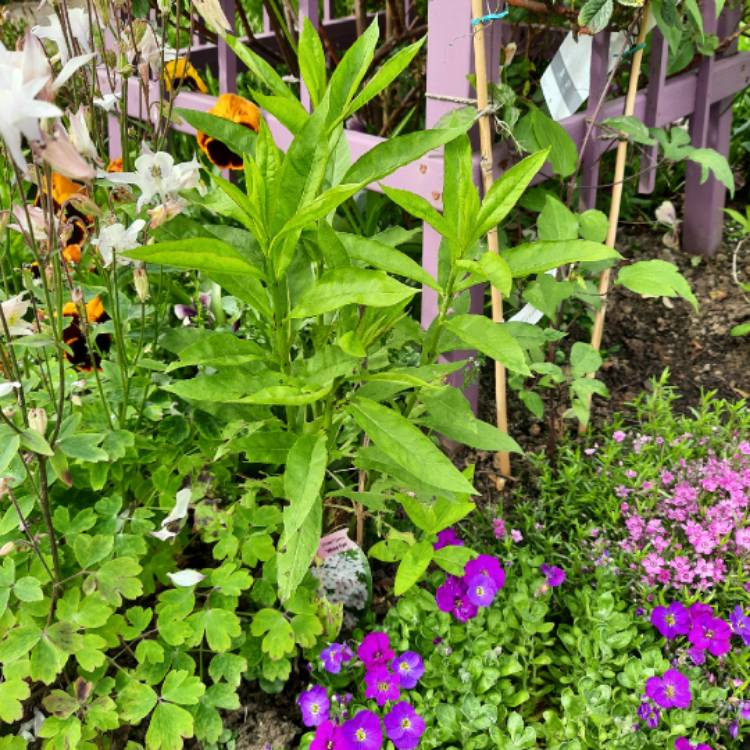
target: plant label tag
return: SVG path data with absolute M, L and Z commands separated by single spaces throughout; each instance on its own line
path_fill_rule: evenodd
M 541 78 L 542 91 L 552 118 L 558 121 L 573 115 L 587 99 L 590 91 L 590 77 L 593 37 L 589 35 L 579 35 L 578 40 L 569 32 Z M 612 69 L 618 57 L 625 50 L 625 39 L 623 33 L 619 32 L 611 36 L 608 65 L 608 71 Z
M 347 551 L 358 550 L 357 544 L 348 537 L 347 529 L 342 529 L 326 536 L 321 539 L 317 553 L 317 557 L 322 561 L 334 555 Z

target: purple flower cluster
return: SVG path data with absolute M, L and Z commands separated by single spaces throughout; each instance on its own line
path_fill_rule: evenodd
M 711 746 L 705 743 L 692 744 L 687 737 L 682 736 L 675 739 L 675 750 L 712 750 Z
M 465 564 L 463 577 L 449 576 L 443 584 L 437 589 L 435 597 L 438 608 L 442 611 L 451 613 L 459 622 L 465 622 L 476 616 L 480 607 L 487 607 L 493 602 L 498 592 L 505 585 L 505 571 L 497 558 L 487 555 L 481 555 Z
M 540 569 L 541 573 L 545 576 L 547 586 L 554 588 L 563 584 L 566 579 L 566 574 L 564 570 L 556 566 L 545 564 L 541 564 Z
M 689 678 L 684 675 L 676 669 L 668 669 L 662 677 L 654 676 L 647 679 L 645 688 L 646 696 L 661 708 L 665 709 L 676 708 L 685 709 L 689 708 L 692 698 Z
M 716 616 L 711 605 L 695 602 L 688 607 L 678 601 L 665 606 L 658 606 L 653 609 L 651 615 L 651 622 L 661 635 L 670 640 L 685 635 L 690 644 L 689 653 L 695 664 L 703 664 L 706 653 L 719 657 L 728 653 L 731 649 L 731 638 L 733 633 L 743 640 L 744 645 L 750 644 L 750 619 L 744 612 L 741 606 L 737 606 L 730 616 L 730 623 Z
M 304 724 L 316 730 L 310 750 L 381 750 L 385 735 L 398 750 L 412 750 L 417 747 L 425 730 L 425 722 L 408 701 L 402 699 L 402 691 L 415 688 L 425 669 L 421 656 L 410 650 L 396 656 L 386 633 L 377 631 L 369 634 L 363 639 L 356 652 L 356 664 L 364 667 L 365 699 L 374 701 L 380 709 L 390 704 L 390 709 L 381 719 L 374 710 L 361 710 L 349 719 L 345 710 L 334 712 L 325 686 L 317 685 L 301 694 L 298 700 Z M 347 644 L 332 643 L 320 653 L 324 670 L 332 674 L 339 674 L 344 666 L 355 664 L 355 654 Z M 337 703 L 345 705 L 348 701 L 337 699 Z

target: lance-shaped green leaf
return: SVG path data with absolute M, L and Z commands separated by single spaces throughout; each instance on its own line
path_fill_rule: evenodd
M 325 55 L 321 41 L 309 18 L 305 17 L 302 31 L 300 35 L 298 49 L 298 56 L 301 75 L 307 87 L 313 105 L 317 106 L 325 91 L 327 81 Z
M 289 503 L 284 512 L 284 531 L 286 539 L 290 539 L 304 523 L 314 504 L 318 502 L 327 464 L 326 438 L 322 435 L 308 435 L 299 437 L 288 453 L 284 477 L 284 490 Z
M 291 318 L 302 318 L 318 315 L 338 309 L 349 304 L 367 305 L 374 307 L 389 307 L 404 301 L 414 295 L 418 291 L 401 283 L 380 271 L 355 268 L 339 268 L 327 272 L 308 290 L 303 294 L 300 301 L 290 314 Z
M 674 264 L 661 260 L 656 259 L 637 262 L 620 269 L 616 283 L 625 287 L 643 296 L 681 297 L 690 302 L 694 309 L 698 310 L 698 302 L 687 281 Z
M 446 328 L 468 346 L 478 350 L 495 360 L 500 362 L 510 370 L 527 376 L 531 374 L 526 362 L 524 350 L 508 329 L 503 323 L 496 323 L 482 315 L 472 315 L 468 314 L 452 317 L 446 323 Z
M 549 148 L 531 155 L 525 158 L 505 172 L 492 186 L 485 196 L 479 212 L 473 238 L 477 240 L 484 236 L 504 219 L 516 204 L 525 190 L 544 164 L 549 153 Z
M 215 273 L 262 278 L 260 271 L 231 246 L 214 237 L 206 237 L 164 242 L 144 246 L 131 250 L 124 254 L 133 259 L 151 263 L 197 270 L 210 276 Z
M 426 41 L 426 36 L 424 38 L 402 49 L 387 60 L 370 79 L 351 103 L 347 111 L 347 117 L 360 109 L 399 77 L 418 53 Z
M 409 548 L 399 565 L 395 579 L 394 590 L 395 596 L 401 596 L 418 582 L 426 571 L 432 561 L 434 552 L 432 543 L 428 541 L 421 541 Z
M 381 185 L 384 194 L 409 214 L 427 223 L 444 237 L 453 238 L 453 229 L 443 215 L 439 212 L 424 198 L 410 191 L 389 187 L 385 185 Z
M 277 573 L 280 599 L 284 601 L 293 595 L 307 573 L 320 543 L 322 527 L 322 502 L 315 502 L 296 533 L 282 545 L 277 558 Z
M 439 288 L 434 278 L 418 263 L 404 253 L 390 246 L 371 238 L 345 233 L 337 233 L 338 238 L 346 250 L 350 258 L 362 262 L 389 273 L 402 276 L 434 289 Z
M 514 278 L 520 278 L 541 273 L 567 264 L 579 262 L 592 262 L 617 259 L 621 257 L 617 251 L 602 244 L 585 240 L 566 240 L 564 241 L 542 241 L 524 244 L 503 251 L 502 255 L 510 268 Z
M 181 108 L 176 108 L 176 113 L 197 130 L 223 143 L 234 152 L 243 155 L 253 155 L 257 134 L 249 128 L 221 117 L 196 110 Z
M 365 398 L 358 397 L 348 408 L 357 423 L 384 454 L 396 464 L 417 477 L 423 477 L 433 486 L 451 493 L 476 494 L 476 490 L 466 478 L 426 435 L 422 433 L 413 423 L 392 409 Z
M 260 92 L 254 92 L 253 97 L 256 103 L 265 111 L 277 118 L 292 134 L 296 135 L 302 128 L 309 118 L 309 114 L 296 98 L 290 98 L 279 96 L 263 94 Z
M 266 350 L 254 341 L 243 339 L 232 333 L 207 331 L 205 335 L 179 352 L 179 361 L 170 364 L 167 368 L 167 373 L 183 367 L 200 365 L 216 367 L 238 365 L 265 358 L 267 354 Z
M 224 40 L 242 62 L 247 66 L 249 70 L 267 86 L 274 95 L 296 101 L 304 112 L 304 109 L 292 90 L 283 79 L 267 61 L 231 34 L 226 34 Z

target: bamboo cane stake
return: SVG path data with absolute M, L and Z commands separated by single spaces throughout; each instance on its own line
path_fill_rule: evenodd
M 479 124 L 482 180 L 485 195 L 494 182 L 492 149 L 493 143 L 490 114 L 488 110 L 488 96 L 487 63 L 484 28 L 484 23 L 479 23 L 473 32 L 477 101 L 477 109 L 480 114 Z M 495 361 L 495 387 L 497 427 L 506 434 L 508 430 L 506 372 L 502 363 Z M 502 297 L 498 289 L 491 285 L 492 319 L 494 323 L 501 323 L 503 319 Z M 511 477 L 510 453 L 506 452 L 498 452 L 495 457 L 495 465 L 504 477 Z M 487 235 L 488 248 L 492 253 L 499 254 L 499 240 L 497 228 L 493 228 Z M 484 16 L 483 0 L 472 0 L 472 16 L 476 19 Z
M 609 217 L 609 224 L 606 245 L 611 248 L 615 248 L 622 199 L 628 144 L 628 140 L 623 138 L 618 141 Z M 647 0 L 641 18 L 635 53 L 632 58 L 630 75 L 624 110 L 624 116 L 632 116 L 634 113 L 643 56 L 643 46 L 648 30 L 650 10 L 650 2 Z M 601 273 L 599 281 L 599 294 L 602 306 L 596 311 L 591 340 L 591 344 L 598 352 L 601 348 L 611 276 L 611 269 L 607 268 Z M 589 423 L 581 421 L 579 425 L 579 433 L 584 434 Z M 592 398 L 590 394 L 587 398 L 587 405 L 590 410 Z M 589 377 L 594 377 L 593 372 Z

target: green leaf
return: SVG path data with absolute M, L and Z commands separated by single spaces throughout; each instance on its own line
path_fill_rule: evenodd
M 318 617 L 312 614 L 298 614 L 293 617 L 291 621 L 291 626 L 294 632 L 296 642 L 304 648 L 312 648 L 317 642 L 318 638 L 323 632 L 323 626 Z
M 733 327 L 730 332 L 732 336 L 736 337 L 750 334 L 750 322 L 746 322 Z
M 575 214 L 557 198 L 548 194 L 545 197 L 545 204 L 537 219 L 538 236 L 541 241 L 574 240 L 578 238 L 579 230 L 579 221 Z
M 392 563 L 400 561 L 411 547 L 404 539 L 393 537 L 378 542 L 371 547 L 368 552 L 369 556 L 377 560 L 388 563 Z
M 587 0 L 581 9 L 578 16 L 578 24 L 583 27 L 587 27 L 593 34 L 603 31 L 608 25 L 612 16 L 614 5 L 613 0 Z
M 13 593 L 20 601 L 27 602 L 41 601 L 44 597 L 40 582 L 35 578 L 31 576 L 27 576 L 17 579 L 13 586 Z
M 567 281 L 557 281 L 548 274 L 540 274 L 535 281 L 527 285 L 523 294 L 524 300 L 541 311 L 553 321 L 556 317 L 557 311 L 561 303 L 572 297 L 579 288 L 577 282 Z
M 479 266 L 481 270 L 493 286 L 498 289 L 503 296 L 507 296 L 511 294 L 513 280 L 512 273 L 505 259 L 501 256 L 493 252 L 486 252 L 480 257 Z
M 164 680 L 161 690 L 161 694 L 163 699 L 172 703 L 183 705 L 194 705 L 198 703 L 200 698 L 205 693 L 205 687 L 199 677 L 191 675 L 187 670 L 174 670 L 169 672 Z
M 577 164 L 578 156 L 576 144 L 559 123 L 553 120 L 536 107 L 531 112 L 531 125 L 536 142 L 543 148 L 550 148 L 548 157 L 555 173 L 563 177 L 571 175 L 575 170 Z
M 471 123 L 467 121 L 458 127 L 438 128 L 432 130 L 420 131 L 390 138 L 379 144 L 365 153 L 351 166 L 342 179 L 342 183 L 355 183 L 365 186 L 378 181 L 391 174 L 401 167 L 414 162 L 429 152 L 449 142 L 466 130 Z
M 314 504 L 318 502 L 327 464 L 326 436 L 322 435 L 301 435 L 289 451 L 283 480 L 285 493 L 290 502 L 289 506 L 284 509 L 284 531 L 286 539 L 290 539 L 306 521 Z
M 459 577 L 463 576 L 466 564 L 474 557 L 474 553 L 465 546 L 448 546 L 435 551 L 433 558 L 435 563 L 451 575 Z
M 31 429 L 25 429 L 20 436 L 21 443 L 29 450 L 41 455 L 48 456 L 53 456 L 54 452 L 44 437 L 38 431 Z
M 349 410 L 357 423 L 373 441 L 377 447 L 399 466 L 412 474 L 429 477 L 430 484 L 445 491 L 466 494 L 476 494 L 474 488 L 466 478 L 438 448 L 416 427 L 407 419 L 391 409 L 368 399 L 359 397 L 349 406 Z
M 599 243 L 604 243 L 607 237 L 609 229 L 609 221 L 607 216 L 603 212 L 596 209 L 589 209 L 579 215 L 580 233 L 583 239 Z
M 183 746 L 183 740 L 193 737 L 193 719 L 190 713 L 179 706 L 169 703 L 160 703 L 156 708 L 151 718 L 146 735 L 146 750 L 180 750 Z
M 196 110 L 181 108 L 175 108 L 175 112 L 194 128 L 219 141 L 226 145 L 230 150 L 239 155 L 253 155 L 257 136 L 255 132 L 249 128 L 224 118 Z
M 433 391 L 423 390 L 420 397 L 428 409 L 427 414 L 420 418 L 421 422 L 437 432 L 451 439 L 480 450 L 495 451 L 505 451 L 522 453 L 520 446 L 506 433 L 502 432 L 494 426 L 476 418 L 473 413 L 470 404 L 460 390 L 449 386 Z
M 573 376 L 577 378 L 597 372 L 600 368 L 602 364 L 602 358 L 599 352 L 594 347 L 587 343 L 581 342 L 575 342 L 571 350 L 570 360 Z
M 429 224 L 441 235 L 449 238 L 453 236 L 453 230 L 442 214 L 437 211 L 426 199 L 421 196 L 409 191 L 381 185 L 384 194 L 400 207 L 411 215 Z
M 725 156 L 713 149 L 708 148 L 690 149 L 687 159 L 700 165 L 701 169 L 701 183 L 704 183 L 708 178 L 710 173 L 727 188 L 731 196 L 734 196 L 735 187 L 733 174 L 730 166 Z
M 200 365 L 215 367 L 240 365 L 245 363 L 264 359 L 267 355 L 267 351 L 254 341 L 243 339 L 230 332 L 207 332 L 196 342 L 179 351 L 179 361 L 170 364 L 167 368 L 167 373 L 183 367 Z
M 535 242 L 520 245 L 503 251 L 503 256 L 511 269 L 514 278 L 520 278 L 545 272 L 571 263 L 600 261 L 621 258 L 620 254 L 613 249 L 599 243 L 576 239 L 563 241 Z
M 226 609 L 216 608 L 208 608 L 192 614 L 189 619 L 190 624 L 195 628 L 199 638 L 205 637 L 212 651 L 221 653 L 230 650 L 232 643 L 232 639 L 240 636 L 242 631 L 239 619 L 235 613 Z
M 30 695 L 30 688 L 25 680 L 15 679 L 5 679 L 0 685 L 0 719 L 7 724 L 12 724 L 23 717 L 23 710 L 22 701 L 26 700 Z
M 299 302 L 291 312 L 289 317 L 296 318 L 311 317 L 335 310 L 350 304 L 366 305 L 373 307 L 388 307 L 401 303 L 413 296 L 418 291 L 401 283 L 380 271 L 355 268 L 341 268 L 325 272 L 320 279 L 303 294 Z
M 151 712 L 157 703 L 158 697 L 154 690 L 148 685 L 132 679 L 118 694 L 117 701 L 120 717 L 126 722 L 136 725 Z
M 425 36 L 424 38 L 400 50 L 388 59 L 369 80 L 350 104 L 346 115 L 349 116 L 364 106 L 400 76 L 419 52 L 426 40 Z
M 383 271 L 410 279 L 433 289 L 439 288 L 434 278 L 418 263 L 404 253 L 374 239 L 355 234 L 337 233 L 336 235 L 341 242 L 350 258 L 367 264 Z
M 518 342 L 503 323 L 496 323 L 482 315 L 472 315 L 468 314 L 455 316 L 446 321 L 446 328 L 468 346 L 478 350 L 495 360 L 500 362 L 510 370 L 526 375 L 530 375 L 523 349 Z
M 233 444 L 234 450 L 245 454 L 247 459 L 250 463 L 281 464 L 285 463 L 288 452 L 297 438 L 292 432 L 273 430 L 275 431 L 261 431 L 245 437 L 234 439 Z
M 104 438 L 104 434 L 90 433 L 86 434 L 82 433 L 66 436 L 58 440 L 58 445 L 63 454 L 70 458 L 76 459 L 87 462 L 95 463 L 109 460 L 108 453 L 98 446 Z
M 212 274 L 228 274 L 238 276 L 252 276 L 260 278 L 261 274 L 255 266 L 248 262 L 242 254 L 231 246 L 214 237 L 204 237 L 158 243 L 141 247 L 124 253 L 130 258 L 150 263 L 166 265 L 201 271 L 211 277 Z
M 325 55 L 321 41 L 309 18 L 305 17 L 302 31 L 300 35 L 298 49 L 298 60 L 302 77 L 307 87 L 313 105 L 317 106 L 324 94 L 327 82 Z
M 315 502 L 296 533 L 290 538 L 284 537 L 277 559 L 279 596 L 282 602 L 291 597 L 307 573 L 318 548 L 320 542 L 322 527 L 322 502 Z
M 258 637 L 265 634 L 261 645 L 263 652 L 268 654 L 272 660 L 282 659 L 286 655 L 294 653 L 295 649 L 295 635 L 291 625 L 281 612 L 267 608 L 259 611 L 255 616 L 251 625 L 251 632 L 253 636 Z
M 17 454 L 21 444 L 19 435 L 11 432 L 10 428 L 0 430 L 0 473 L 4 473 Z
M 624 134 L 630 140 L 636 143 L 647 145 L 653 145 L 657 142 L 650 134 L 648 127 L 640 120 L 634 116 L 627 116 L 626 115 L 605 119 L 602 124 Z
M 261 56 L 252 50 L 237 38 L 230 34 L 225 34 L 224 40 L 237 56 L 247 67 L 253 75 L 263 82 L 272 92 L 276 96 L 296 102 L 305 115 L 307 114 L 292 90 L 274 68 Z
M 433 556 L 433 544 L 428 541 L 422 541 L 410 547 L 401 561 L 396 574 L 394 588 L 395 596 L 401 596 L 418 582 L 429 566 Z
M 642 296 L 663 296 L 671 298 L 681 297 L 690 302 L 694 309 L 698 311 L 698 302 L 687 281 L 674 264 L 662 260 L 654 259 L 655 260 L 640 261 L 620 269 L 617 278 L 617 283 Z
M 0 663 L 6 664 L 28 654 L 41 638 L 41 631 L 35 625 L 28 625 L 15 628 L 9 631 L 4 640 L 0 641 Z
M 485 196 L 478 216 L 476 228 L 474 232 L 474 239 L 478 240 L 503 221 L 516 204 L 532 180 L 543 166 L 549 155 L 549 149 L 545 149 L 527 157 L 503 173 L 501 177 L 495 181 Z

